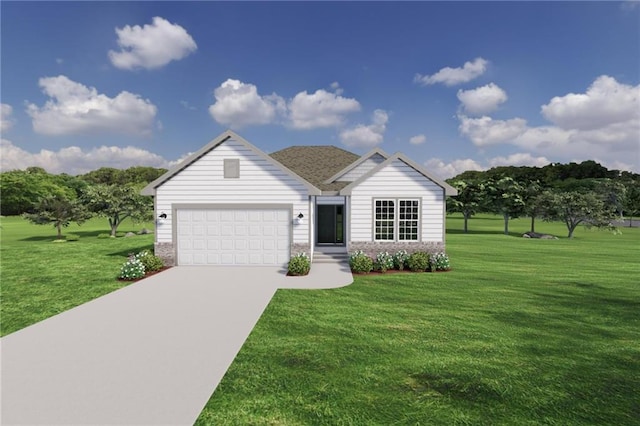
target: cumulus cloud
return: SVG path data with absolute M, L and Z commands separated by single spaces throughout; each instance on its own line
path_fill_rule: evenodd
M 447 179 L 456 176 L 461 173 L 470 170 L 480 171 L 485 169 L 473 159 L 458 159 L 446 164 L 443 160 L 437 158 L 433 158 L 424 163 L 427 170 L 431 172 L 438 177 L 442 179 Z
M 471 62 L 467 62 L 461 67 L 456 68 L 446 67 L 441 69 L 436 73 L 432 75 L 426 75 L 416 74 L 414 78 L 414 82 L 424 85 L 429 85 L 441 83 L 447 86 L 452 86 L 468 82 L 483 74 L 487 70 L 488 61 L 480 57 L 478 57 Z
M 501 156 L 491 158 L 488 162 L 489 167 L 508 166 L 521 166 L 542 167 L 547 165 L 551 162 L 545 157 L 535 157 L 528 153 L 516 153 L 505 157 Z
M 331 85 L 335 93 L 320 89 L 310 94 L 306 91 L 300 92 L 288 101 L 275 93 L 267 96 L 260 95 L 255 85 L 232 79 L 228 79 L 214 90 L 215 103 L 208 108 L 211 115 L 217 122 L 233 128 L 239 128 L 245 126 L 270 124 L 280 122 L 294 129 L 305 130 L 318 128 L 337 127 L 344 125 L 346 115 L 360 110 L 360 105 L 357 100 L 340 96 L 341 90 L 336 82 Z
M 344 130 L 340 134 L 341 141 L 348 147 L 373 147 L 382 143 L 388 120 L 388 115 L 386 111 L 379 109 L 374 111 L 372 118 L 372 123 L 369 125 L 360 124 L 353 128 Z
M 84 134 L 101 133 L 118 133 L 134 135 L 143 135 L 151 133 L 157 109 L 149 100 L 143 99 L 138 95 L 123 91 L 113 98 L 98 93 L 96 89 L 73 81 L 65 76 L 40 78 L 39 84 L 45 94 L 51 98 L 42 108 L 30 103 L 27 108 L 27 113 L 31 116 L 34 130 L 38 133 L 50 135 Z
M 488 116 L 484 116 L 477 118 L 470 118 L 464 115 L 458 115 L 460 121 L 459 130 L 461 134 L 467 137 L 477 146 L 485 146 L 503 143 L 511 141 L 524 133 L 527 128 L 527 124 L 526 120 L 520 118 L 516 118 L 508 120 L 495 120 Z
M 63 148 L 57 151 L 52 151 L 43 149 L 36 153 L 31 153 L 15 145 L 10 140 L 2 139 L 0 143 L 2 154 L 0 161 L 0 168 L 4 171 L 26 168 L 32 166 L 42 167 L 51 173 L 67 173 L 72 175 L 83 174 L 101 167 L 126 168 L 134 166 L 144 166 L 168 168 L 172 164 L 160 156 L 145 150 L 134 147 L 101 146 L 87 150 L 74 146 Z
M 290 125 L 296 129 L 308 129 L 332 127 L 337 127 L 343 124 L 346 115 L 360 110 L 360 104 L 356 99 L 342 97 L 336 93 L 331 93 L 319 88 L 316 92 L 309 94 L 305 91 L 295 95 L 288 104 Z
M 115 31 L 118 37 L 117 43 L 121 50 L 117 51 L 109 50 L 108 55 L 114 67 L 128 70 L 140 68 L 153 69 L 162 67 L 172 61 L 182 59 L 197 49 L 196 43 L 184 28 L 179 25 L 171 23 L 160 17 L 154 17 L 151 24 L 147 24 L 142 27 L 138 25 L 132 26 L 127 25 L 122 28 L 116 28 Z
M 215 103 L 208 108 L 211 115 L 218 123 L 226 125 L 232 128 L 240 128 L 249 125 L 269 124 L 275 121 L 278 112 L 284 111 L 285 107 L 285 103 L 284 99 L 274 94 L 269 96 L 264 96 L 259 95 L 256 85 L 245 83 L 238 80 L 228 79 L 214 90 Z
M 511 144 L 547 157 L 557 158 L 563 161 L 578 161 L 597 158 L 602 164 L 631 164 L 627 170 L 640 170 L 640 159 L 638 143 L 640 139 L 640 122 L 639 95 L 640 85 L 634 87 L 618 83 L 614 78 L 604 76 L 597 78 L 584 94 L 571 94 L 561 97 L 556 97 L 542 107 L 543 115 L 554 125 L 529 126 L 525 119 L 495 120 L 486 116 L 478 118 L 470 118 L 463 115 L 458 116 L 460 122 L 459 131 L 476 145 L 481 147 L 500 144 Z
M 572 93 L 559 97 L 555 97 L 547 104 L 541 107 L 542 114 L 547 120 L 564 129 L 592 130 L 627 121 L 637 118 L 640 111 L 640 85 L 634 87 L 617 82 L 613 77 L 602 75 L 595 80 L 585 93 L 576 94 Z
M 508 98 L 506 92 L 494 83 L 490 83 L 490 84 L 469 90 L 459 90 L 457 93 L 457 97 L 461 102 L 465 112 L 469 114 L 477 115 L 486 114 L 495 110 L 500 104 L 505 102 Z
M 9 130 L 13 125 L 13 118 L 12 120 L 13 109 L 11 105 L 2 103 L 0 106 L 0 131 L 5 132 Z
M 419 145 L 425 143 L 427 139 L 425 135 L 424 134 L 420 134 L 414 136 L 409 139 L 410 144 L 415 145 Z

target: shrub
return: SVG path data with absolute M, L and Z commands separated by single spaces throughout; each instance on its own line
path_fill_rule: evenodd
M 124 237 L 125 235 L 125 233 L 123 232 L 117 232 L 115 236 L 118 238 Z
M 102 233 L 97 236 L 98 239 L 106 239 L 110 237 L 110 234 L 106 233 Z
M 309 274 L 311 264 L 309 256 L 305 253 L 300 253 L 291 257 L 288 266 L 288 275 L 295 276 L 301 276 Z
M 138 279 L 144 277 L 145 273 L 145 268 L 142 262 L 134 255 L 130 255 L 127 262 L 123 264 L 121 268 L 121 272 L 119 278 L 126 280 L 133 280 Z
M 381 252 L 377 254 L 376 259 L 374 263 L 374 268 L 379 271 L 383 273 L 390 269 L 393 269 L 394 265 L 394 261 L 392 256 L 387 252 Z
M 447 254 L 443 252 L 440 252 L 430 255 L 429 264 L 431 271 L 444 271 L 450 269 L 450 262 L 449 258 Z
M 80 237 L 80 236 L 73 234 L 68 234 L 66 237 L 66 241 L 70 241 L 71 242 L 75 241 L 79 241 Z
M 395 253 L 393 257 L 393 261 L 395 269 L 402 270 L 404 270 L 405 267 L 409 258 L 409 255 L 406 250 L 400 250 Z
M 358 273 L 367 273 L 373 271 L 373 260 L 363 252 L 359 250 L 350 255 L 349 262 L 350 267 L 353 272 Z
M 135 258 L 139 260 L 144 266 L 146 272 L 156 271 L 164 267 L 164 263 L 162 259 L 156 256 L 147 250 L 145 250 L 135 255 Z
M 414 272 L 422 272 L 426 271 L 429 264 L 429 257 L 428 253 L 424 252 L 416 252 L 411 254 L 407 260 L 407 264 L 410 270 Z

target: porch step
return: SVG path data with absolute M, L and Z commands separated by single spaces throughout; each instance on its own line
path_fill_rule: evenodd
M 341 262 L 348 263 L 349 257 L 346 252 L 326 253 L 314 251 L 313 258 L 313 263 L 334 263 L 336 262 L 343 263 Z

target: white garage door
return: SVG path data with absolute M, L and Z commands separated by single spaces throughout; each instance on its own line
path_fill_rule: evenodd
M 177 248 L 179 265 L 283 265 L 288 262 L 290 250 L 290 210 L 284 209 L 248 209 L 177 209 Z

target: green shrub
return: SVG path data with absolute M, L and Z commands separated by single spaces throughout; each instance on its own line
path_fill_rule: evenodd
M 409 258 L 409 255 L 406 250 L 400 250 L 395 253 L 393 257 L 393 261 L 395 269 L 399 270 L 403 270 L 407 266 L 407 262 Z
M 288 266 L 288 275 L 295 276 L 301 276 L 309 274 L 311 264 L 309 256 L 305 253 L 300 253 L 291 257 Z
M 450 269 L 450 262 L 449 258 L 447 254 L 443 252 L 438 252 L 430 255 L 429 264 L 431 271 L 444 271 Z
M 387 252 L 381 252 L 377 254 L 376 259 L 374 263 L 374 269 L 384 273 L 385 272 L 390 269 L 393 269 L 394 265 L 394 261 L 392 256 Z
M 159 270 L 164 267 L 164 263 L 162 259 L 156 256 L 147 250 L 145 250 L 135 255 L 135 258 L 139 260 L 144 266 L 146 272 L 150 272 Z
M 117 232 L 115 236 L 118 238 L 124 237 L 125 235 L 125 233 L 123 232 Z
M 426 271 L 429 265 L 429 257 L 428 253 L 424 252 L 415 252 L 410 255 L 407 261 L 407 265 L 411 271 L 416 272 L 422 272 Z
M 128 261 L 122 265 L 120 274 L 118 278 L 125 280 L 133 280 L 143 278 L 145 274 L 145 268 L 142 262 L 133 255 L 130 255 Z
M 363 252 L 359 250 L 350 255 L 349 262 L 350 267 L 353 272 L 358 273 L 370 273 L 373 269 L 373 260 Z
M 106 239 L 110 237 L 110 234 L 106 233 L 102 233 L 97 236 L 98 239 Z
M 70 241 L 71 242 L 75 241 L 79 241 L 80 238 L 81 237 L 75 234 L 69 234 L 67 235 L 66 236 L 66 241 Z

